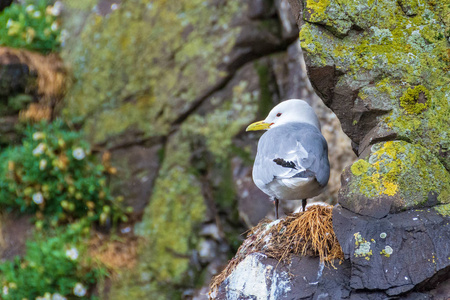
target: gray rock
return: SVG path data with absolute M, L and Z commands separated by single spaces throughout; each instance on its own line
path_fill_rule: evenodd
M 388 216 L 381 219 L 360 216 L 337 205 L 333 212 L 333 226 L 346 258 L 341 264 L 335 261 L 335 267 L 321 265 L 317 257 L 292 257 L 291 262 L 286 264 L 260 253 L 254 253 L 247 256 L 222 283 L 211 296 L 214 299 L 347 299 L 355 300 L 370 299 L 374 300 L 397 299 L 437 299 L 442 300 L 447 298 L 450 287 L 450 261 L 448 257 L 450 250 L 450 238 L 449 217 L 445 217 L 432 210 L 413 210 Z
M 252 299 L 256 300 L 297 299 L 343 299 L 348 297 L 350 292 L 346 287 L 348 281 L 350 269 L 347 264 L 337 265 L 335 269 L 327 267 L 320 263 L 318 258 L 306 257 L 293 257 L 291 264 L 285 265 L 274 259 L 270 258 L 260 253 L 253 253 L 245 258 L 227 278 L 218 289 L 217 294 L 212 295 L 212 299 Z
M 409 291 L 420 285 L 423 290 L 430 290 L 437 283 L 449 278 L 450 274 L 450 261 L 448 257 L 450 250 L 450 229 L 448 225 L 450 218 L 441 215 L 431 209 L 425 210 L 413 210 L 391 215 L 381 219 L 375 219 L 358 215 L 337 205 L 333 212 L 333 227 L 343 250 L 346 260 L 350 262 L 351 271 L 350 286 L 353 290 L 376 290 L 383 291 L 389 296 L 397 296 Z
M 159 153 L 162 149 L 162 144 L 157 144 L 153 146 L 148 146 L 134 145 L 117 149 L 112 151 L 111 160 L 111 165 L 117 168 L 117 175 L 111 177 L 111 185 L 113 193 L 124 197 L 126 205 L 133 207 L 133 214 L 140 215 L 143 211 L 149 200 L 152 192 L 154 182 L 160 166 L 160 155 Z

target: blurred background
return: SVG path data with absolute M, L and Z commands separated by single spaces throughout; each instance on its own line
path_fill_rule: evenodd
M 251 172 L 258 139 L 262 133 L 246 133 L 247 124 L 264 119 L 273 106 L 284 100 L 301 97 L 313 106 L 322 124 L 322 132 L 328 141 L 331 175 L 327 191 L 309 202 L 318 201 L 335 204 L 342 170 L 356 158 L 337 118 L 320 100 L 309 83 L 298 39 L 298 28 L 286 0 L 184 0 L 176 1 L 154 0 L 80 0 L 74 1 L 25 0 L 0 2 L 0 192 L 1 217 L 0 252 L 2 258 L 0 279 L 1 299 L 160 299 L 207 299 L 209 280 L 220 271 L 234 254 L 245 236 L 245 232 L 265 217 L 274 218 L 274 204 L 252 183 Z M 296 201 L 283 201 L 281 217 L 294 211 L 300 204 Z

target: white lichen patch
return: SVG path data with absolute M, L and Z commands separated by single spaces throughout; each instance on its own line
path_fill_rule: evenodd
M 355 240 L 355 249 L 354 256 L 357 257 L 365 257 L 366 260 L 370 260 L 370 256 L 373 254 L 371 248 L 371 242 L 370 242 L 363 238 L 359 232 L 358 232 L 354 234 Z
M 260 260 L 266 258 L 266 256 L 260 253 L 254 253 L 249 255 L 241 262 L 226 280 L 227 292 L 226 299 L 239 299 L 244 296 L 245 298 L 274 300 L 282 298 L 291 288 L 289 275 L 287 272 L 279 271 L 279 268 L 270 268 Z
M 393 252 L 393 248 L 388 245 L 380 252 L 380 254 L 385 256 L 386 257 L 390 257 L 390 256 Z

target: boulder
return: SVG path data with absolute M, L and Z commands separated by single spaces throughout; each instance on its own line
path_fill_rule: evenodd
M 340 119 L 343 129 L 353 141 L 355 151 L 360 154 L 373 143 L 385 140 L 401 139 L 419 143 L 430 150 L 449 170 L 448 151 L 448 137 L 442 137 L 440 132 L 449 132 L 448 113 L 448 65 L 448 19 L 449 8 L 443 3 L 428 3 L 421 5 L 414 1 L 385 0 L 377 2 L 358 1 L 344 4 L 337 1 L 291 0 L 290 2 L 301 28 L 300 35 L 301 44 L 304 51 L 310 80 L 318 94 Z
M 384 218 L 376 219 L 354 213 L 340 206 L 333 208 L 333 227 L 343 251 L 345 259 L 341 261 L 335 260 L 333 265 L 321 262 L 318 256 L 293 256 L 287 261 L 269 257 L 264 250 L 247 254 L 241 251 L 237 254 L 245 256 L 232 270 L 217 288 L 212 289 L 209 299 L 367 299 L 378 300 L 394 298 L 399 299 L 421 299 L 446 300 L 450 289 L 450 262 L 448 258 L 450 233 L 448 226 L 450 215 L 443 215 L 434 209 L 414 210 L 389 215 Z M 251 236 L 242 244 L 254 243 L 255 237 Z M 269 249 L 276 246 L 268 243 L 261 249 Z M 230 265 L 234 264 L 232 259 Z
M 370 154 L 364 159 L 360 159 L 344 170 L 342 177 L 342 187 L 339 193 L 339 203 L 345 208 L 358 214 L 381 219 L 391 213 L 396 213 L 407 210 L 434 206 L 438 204 L 445 204 L 450 203 L 450 175 L 440 161 L 429 151 L 423 147 L 402 141 L 391 141 L 374 144 L 370 149 Z

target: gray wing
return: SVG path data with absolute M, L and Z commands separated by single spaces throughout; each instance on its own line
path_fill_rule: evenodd
M 318 182 L 321 186 L 325 186 L 328 182 L 330 169 L 329 165 L 327 144 L 325 139 L 317 128 L 309 124 L 301 123 L 292 123 L 273 128 L 266 132 L 259 140 L 257 154 L 254 165 L 253 174 L 254 181 L 258 185 L 262 184 L 265 185 L 271 182 L 275 178 L 310 177 L 315 177 Z

